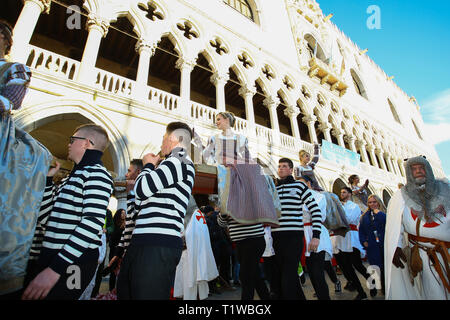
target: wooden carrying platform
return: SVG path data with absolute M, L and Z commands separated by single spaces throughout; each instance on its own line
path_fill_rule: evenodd
M 198 164 L 194 166 L 196 171 L 194 186 L 192 194 L 194 195 L 199 194 L 218 194 L 217 183 L 217 167 L 209 165 L 203 164 Z

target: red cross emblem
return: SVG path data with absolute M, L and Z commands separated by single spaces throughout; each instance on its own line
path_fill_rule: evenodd
M 204 216 L 201 211 L 198 210 L 197 213 L 197 215 L 195 216 L 198 222 L 199 221 L 201 220 L 199 219 L 203 219 L 203 224 L 207 224 L 206 221 L 205 217 Z

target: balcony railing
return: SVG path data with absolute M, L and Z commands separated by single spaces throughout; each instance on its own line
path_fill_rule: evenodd
M 137 94 L 137 85 L 135 81 L 95 67 L 95 78 L 93 85 L 97 89 L 115 95 L 127 98 L 132 98 L 147 104 L 150 108 L 173 112 L 181 114 L 181 104 L 180 97 L 149 86 L 145 87 L 143 94 Z M 35 72 L 55 76 L 62 79 L 75 81 L 80 67 L 80 62 L 29 44 L 29 50 L 26 64 Z M 272 129 L 255 124 L 255 133 L 258 144 L 269 146 L 277 146 L 297 156 L 298 148 L 303 149 L 313 155 L 313 145 L 307 142 L 282 133 L 276 135 Z M 219 111 L 213 108 L 191 101 L 189 118 L 194 122 L 209 126 L 214 126 L 216 116 Z M 341 82 L 338 77 L 332 75 L 324 63 L 313 58 L 310 62 L 311 72 L 330 84 L 333 90 L 341 91 L 341 95 L 345 93 L 346 85 Z M 376 176 L 385 175 L 392 181 L 398 178 L 397 175 L 361 162 L 360 170 L 365 173 L 369 173 Z M 247 120 L 237 117 L 234 129 L 238 133 L 251 136 Z M 279 136 L 279 141 L 274 141 L 276 136 Z
M 50 74 L 70 80 L 73 80 L 75 76 L 78 72 L 80 62 L 34 46 L 30 46 L 30 48 L 26 65 L 32 69 L 45 73 Z
M 309 62 L 310 69 L 308 74 L 311 78 L 317 76 L 321 81 L 322 85 L 326 83 L 330 85 L 330 91 L 338 90 L 340 98 L 345 94 L 348 87 L 344 82 L 340 76 L 329 66 L 325 63 L 319 59 L 312 57 Z

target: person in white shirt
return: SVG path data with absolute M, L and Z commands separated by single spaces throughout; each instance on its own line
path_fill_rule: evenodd
M 361 212 L 359 207 L 354 202 L 350 201 L 352 190 L 347 187 L 341 188 L 341 199 L 346 215 L 347 220 L 350 225 L 351 230 L 345 234 L 345 236 L 338 235 L 330 232 L 331 239 L 333 247 L 333 252 L 338 263 L 345 277 L 358 292 L 358 294 L 355 298 L 355 300 L 364 300 L 368 298 L 355 272 L 352 262 L 353 247 L 352 232 L 358 232 L 356 227 L 359 222 Z
M 326 200 L 324 195 L 319 192 L 312 190 L 312 181 L 310 177 L 306 176 L 302 176 L 299 180 L 304 182 L 307 185 L 316 201 L 321 213 L 321 226 L 320 241 L 316 251 L 309 251 L 309 244 L 311 241 L 313 233 L 312 227 L 311 214 L 306 205 L 303 205 L 303 210 L 304 234 L 307 250 L 305 251 L 306 261 L 306 265 L 309 273 L 310 279 L 319 300 L 330 300 L 329 291 L 325 278 L 325 261 L 327 256 L 330 259 L 333 253 L 332 250 L 332 246 L 328 230 L 327 230 L 323 224 L 326 218 Z

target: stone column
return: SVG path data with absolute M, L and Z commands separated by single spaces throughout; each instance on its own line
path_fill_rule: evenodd
M 336 128 L 332 130 L 332 134 L 337 138 L 338 142 L 339 145 L 345 149 L 344 135 L 343 131 Z
M 270 96 L 269 97 L 263 100 L 263 102 L 264 106 L 268 108 L 270 116 L 271 125 L 273 134 L 273 141 L 276 146 L 280 146 L 280 134 L 278 118 L 277 113 L 277 108 L 280 102 L 279 97 Z
M 308 126 L 309 134 L 311 139 L 311 143 L 314 143 L 318 141 L 317 136 L 316 134 L 314 124 L 315 126 L 315 122 L 317 119 L 318 118 L 314 115 L 307 115 L 301 120 Z
M 118 186 L 114 186 L 113 194 L 114 196 L 117 200 L 118 201 L 117 206 L 117 210 L 119 209 L 123 209 L 127 210 L 127 196 L 126 187 Z M 122 182 L 123 180 L 119 181 Z
M 385 155 L 385 158 L 384 158 L 386 162 L 388 169 L 389 172 L 394 173 L 395 173 L 393 169 L 391 161 L 390 162 L 390 157 L 388 153 L 383 154 Z
M 375 167 L 378 167 L 378 164 L 376 156 L 374 151 L 375 149 L 373 145 L 367 145 L 367 150 L 369 153 L 369 155 Z
M 88 33 L 88 37 L 86 43 L 81 61 L 80 67 L 78 73 L 77 80 L 81 82 L 86 84 L 93 85 L 95 81 L 95 71 L 94 71 L 101 41 L 102 38 L 106 37 L 108 31 L 109 25 L 109 21 L 106 21 L 98 17 L 93 14 L 89 14 L 87 24 Z
M 403 164 L 403 160 L 401 159 L 397 159 L 397 163 L 402 176 L 405 177 L 406 177 L 405 169 Z M 401 163 L 398 162 L 401 161 Z
M 224 73 L 216 72 L 211 76 L 210 81 L 215 85 L 216 89 L 216 108 L 219 112 L 226 111 L 225 92 L 225 85 L 229 79 L 229 77 L 228 73 Z
M 150 42 L 140 39 L 136 45 L 136 50 L 139 54 L 139 59 L 136 80 L 135 97 L 139 100 L 149 97 L 144 97 L 145 88 L 147 87 L 148 83 L 148 79 L 150 64 L 150 59 L 155 53 L 156 48 L 156 44 L 151 44 Z
M 291 127 L 293 135 L 296 139 L 301 140 L 301 138 L 297 120 L 297 117 L 300 113 L 300 111 L 298 107 L 294 106 L 290 106 L 284 110 L 284 114 L 290 119 Z
M 362 140 L 356 140 L 356 146 L 359 148 L 362 159 L 363 162 L 370 165 L 370 163 L 368 159 L 366 149 L 365 147 L 366 143 Z
M 180 85 L 180 102 L 181 106 L 179 111 L 186 116 L 190 116 L 190 77 L 191 73 L 195 66 L 195 59 L 191 59 L 191 60 L 181 57 L 176 61 L 176 68 L 180 70 L 181 74 Z
M 357 153 L 357 152 L 355 144 L 355 137 L 351 136 L 349 136 L 347 135 L 345 139 L 349 145 L 351 150 L 352 151 L 356 153 Z
M 27 60 L 28 56 L 27 57 L 28 52 L 27 47 L 30 41 L 39 18 L 40 14 L 44 12 L 48 14 L 50 10 L 51 0 L 25 0 L 24 5 L 15 25 L 13 32 L 13 45 L 10 54 L 11 61 L 19 62 L 25 64 Z
M 331 133 L 330 135 L 331 128 L 329 124 L 325 122 L 324 122 L 320 124 L 318 128 L 323 132 L 325 139 L 331 143 L 332 143 Z
M 386 170 L 387 170 L 383 155 L 384 151 L 383 150 L 379 148 L 375 148 L 375 152 L 378 158 L 381 169 Z
M 243 97 L 245 104 L 246 119 L 248 124 L 248 130 L 249 136 L 257 138 L 256 137 L 256 133 L 255 118 L 254 114 L 253 97 L 256 92 L 256 90 L 255 86 L 249 86 L 245 85 L 240 88 L 238 92 L 241 97 Z

